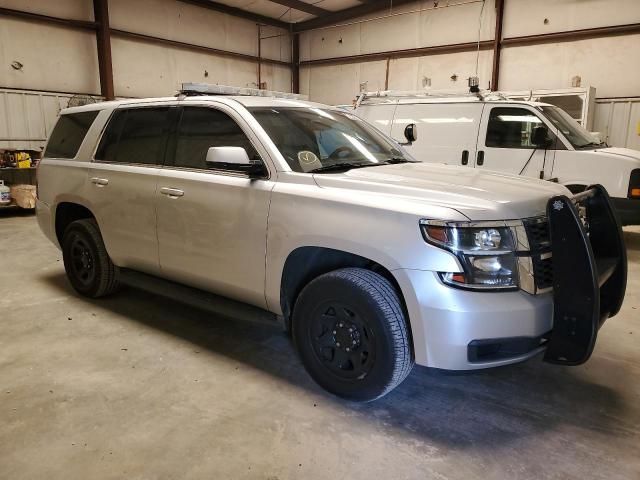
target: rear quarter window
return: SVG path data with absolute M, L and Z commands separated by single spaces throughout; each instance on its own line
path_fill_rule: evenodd
M 89 111 L 70 114 L 61 115 L 56 124 L 51 135 L 43 157 L 54 158 L 62 158 L 71 159 L 75 157 L 88 131 L 99 112 L 98 110 Z

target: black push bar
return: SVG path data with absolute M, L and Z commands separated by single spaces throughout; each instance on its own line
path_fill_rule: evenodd
M 553 320 L 554 325 L 548 341 L 544 358 L 547 362 L 569 365 L 578 365 L 587 361 L 593 352 L 598 331 L 606 319 L 617 314 L 621 307 L 625 293 L 627 278 L 627 259 L 621 225 L 607 192 L 601 185 L 595 185 L 571 198 L 563 195 L 553 197 L 548 201 L 547 207 L 552 249 L 554 313 Z

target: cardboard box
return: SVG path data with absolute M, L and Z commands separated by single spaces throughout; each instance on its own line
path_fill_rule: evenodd
M 11 188 L 11 196 L 14 203 L 19 207 L 27 209 L 31 209 L 35 208 L 36 200 L 36 187 L 33 185 L 12 185 Z

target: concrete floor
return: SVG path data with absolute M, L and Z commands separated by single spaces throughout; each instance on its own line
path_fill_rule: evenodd
M 93 301 L 78 297 L 65 280 L 60 254 L 41 234 L 32 215 L 1 214 L 0 221 L 0 478 L 5 479 L 174 479 L 366 479 L 506 479 L 640 479 L 640 227 L 626 231 L 630 257 L 629 287 L 623 311 L 603 327 L 593 358 L 582 367 L 556 367 L 534 359 L 528 363 L 469 375 L 447 376 L 417 367 L 401 387 L 380 401 L 364 405 L 348 403 L 326 394 L 308 378 L 286 336 L 276 329 L 215 318 L 179 304 L 131 289 L 106 300 Z

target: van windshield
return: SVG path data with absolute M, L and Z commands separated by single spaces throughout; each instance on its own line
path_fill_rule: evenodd
M 589 132 L 584 128 L 562 109 L 554 106 L 543 106 L 539 108 L 558 130 L 562 132 L 575 149 L 583 149 L 603 147 L 607 146 L 605 143 L 600 141 L 598 137 Z
M 249 110 L 264 129 L 292 169 L 297 172 L 315 173 L 344 171 L 348 169 L 375 166 L 393 163 L 413 162 L 414 160 L 396 144 L 366 122 L 354 115 L 333 110 L 310 107 L 250 107 Z

